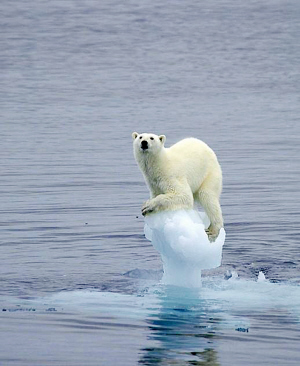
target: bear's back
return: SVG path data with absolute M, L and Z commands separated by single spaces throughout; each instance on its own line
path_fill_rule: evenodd
M 178 154 L 184 158 L 186 155 L 186 157 L 190 157 L 192 155 L 200 155 L 204 154 L 208 155 L 215 156 L 214 152 L 212 150 L 206 143 L 201 140 L 194 138 L 186 138 L 178 142 L 173 145 L 168 149 L 171 154 Z
M 186 177 L 193 191 L 199 188 L 198 181 L 202 182 L 207 175 L 212 172 L 220 176 L 222 173 L 216 156 L 212 149 L 204 142 L 195 138 L 186 138 L 176 143 L 166 150 L 168 158 L 168 165 L 170 172 L 178 176 L 182 175 Z

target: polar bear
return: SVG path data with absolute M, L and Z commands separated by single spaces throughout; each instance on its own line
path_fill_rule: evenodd
M 163 147 L 167 137 L 163 135 L 158 136 L 150 133 L 142 133 L 132 132 L 134 152 L 135 158 L 150 190 L 151 194 L 151 198 L 142 205 L 142 214 L 145 215 L 155 212 L 168 210 L 189 209 L 193 208 L 194 202 L 198 202 L 202 206 L 210 220 L 210 225 L 207 231 L 210 241 L 214 241 L 217 237 L 223 225 L 222 213 L 219 201 L 222 188 L 222 172 L 216 156 L 212 149 L 202 141 L 195 138 L 187 138 L 180 141 L 168 148 Z

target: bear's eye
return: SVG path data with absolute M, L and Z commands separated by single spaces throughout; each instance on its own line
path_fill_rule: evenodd
M 140 139 L 142 139 L 142 136 L 140 136 Z
M 152 140 L 154 140 L 154 138 L 152 137 L 149 138 Z

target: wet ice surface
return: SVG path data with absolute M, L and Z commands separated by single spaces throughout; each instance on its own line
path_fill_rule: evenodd
M 229 276 L 224 278 L 217 276 L 204 277 L 200 288 L 192 288 L 159 283 L 141 288 L 133 295 L 93 290 L 62 291 L 58 293 L 37 298 L 23 299 L 15 299 L 11 297 L 4 299 L 8 306 L 1 308 L 2 312 L 67 312 L 92 314 L 104 312 L 118 318 L 133 318 L 146 320 L 148 309 L 155 311 L 160 309 L 160 299 L 170 296 L 171 300 L 182 304 L 182 311 L 190 306 L 189 301 L 195 301 L 194 305 L 201 306 L 209 303 L 211 307 L 206 309 L 213 314 L 218 310 L 224 319 L 235 315 L 238 322 L 238 314 L 249 314 L 257 312 L 263 312 L 277 309 L 293 315 L 300 320 L 300 286 L 288 282 L 278 283 L 271 283 L 261 271 L 256 280 L 240 279 L 237 272 L 231 272 Z
M 299 287 L 300 281 L 299 238 L 299 0 L 202 2 L 120 1 L 48 1 L 36 3 L 25 1 L 1 1 L 0 8 L 4 21 L 1 28 L 0 167 L 0 213 L 1 217 L 0 246 L 0 364 L 17 366 L 32 365 L 131 365 L 139 364 L 188 365 L 198 363 L 204 365 L 299 365 Z M 139 209 L 149 194 L 132 154 L 131 135 L 133 131 L 149 131 L 167 136 L 166 147 L 187 136 L 201 138 L 217 152 L 224 175 L 224 186 L 221 203 L 224 216 L 226 234 L 221 267 L 202 271 L 202 287 L 194 289 L 162 284 L 162 262 L 159 254 L 143 234 L 144 222 Z

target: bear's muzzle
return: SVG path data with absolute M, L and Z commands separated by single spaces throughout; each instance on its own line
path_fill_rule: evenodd
M 148 149 L 148 142 L 144 140 L 141 142 L 141 148 L 144 150 Z

